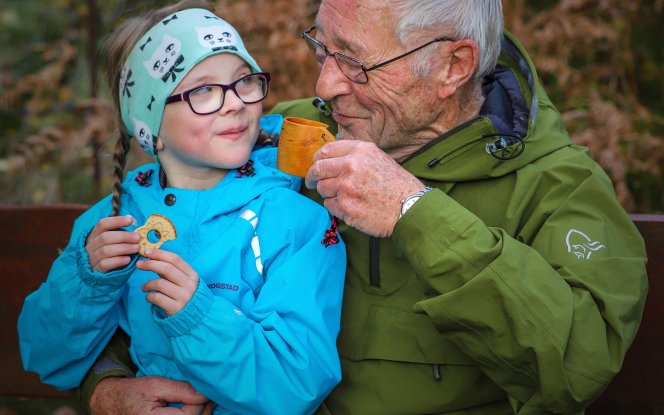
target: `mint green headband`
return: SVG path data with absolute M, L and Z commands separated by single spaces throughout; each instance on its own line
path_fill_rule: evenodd
M 193 66 L 209 56 L 220 53 L 229 53 L 237 55 L 247 63 L 253 72 L 260 72 L 259 66 L 246 49 L 238 33 L 231 25 L 208 10 L 200 9 L 186 9 L 170 15 L 151 28 L 137 43 L 130 53 L 120 78 L 120 108 L 123 122 L 129 135 L 135 137 L 146 152 L 155 158 L 154 142 L 159 133 L 166 99 Z

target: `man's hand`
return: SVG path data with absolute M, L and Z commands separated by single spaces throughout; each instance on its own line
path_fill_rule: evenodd
M 211 415 L 214 404 L 191 387 L 188 383 L 159 377 L 147 377 L 134 378 L 108 377 L 99 382 L 93 391 L 90 401 L 91 415 Z M 168 402 L 180 402 L 184 404 L 180 408 L 167 406 Z
M 324 145 L 314 156 L 314 162 L 305 179 L 306 186 L 311 189 L 315 188 L 324 199 L 324 205 L 330 213 L 351 226 L 369 235 L 380 237 L 390 236 L 400 215 L 401 201 L 404 197 L 422 190 L 424 186 L 418 179 L 407 171 L 373 143 L 350 140 L 341 140 Z

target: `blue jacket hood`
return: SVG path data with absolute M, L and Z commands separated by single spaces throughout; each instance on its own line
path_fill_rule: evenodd
M 295 191 L 299 191 L 302 179 L 284 173 L 276 169 L 276 147 L 265 147 L 254 150 L 250 157 L 250 167 L 245 171 L 238 169 L 231 170 L 226 175 L 217 185 L 210 189 L 202 191 L 167 187 L 161 188 L 158 177 L 159 165 L 155 163 L 142 166 L 128 173 L 123 186 L 124 194 L 128 196 L 122 202 L 131 205 L 140 205 L 147 202 L 151 205 L 162 200 L 167 196 L 172 195 L 176 201 L 182 197 L 190 203 L 194 200 L 201 205 L 198 209 L 199 220 L 203 220 L 219 215 L 234 211 L 243 207 L 250 201 L 275 188 L 287 188 Z M 139 178 L 151 170 L 152 172 L 146 182 Z M 145 218 L 136 218 L 139 222 Z

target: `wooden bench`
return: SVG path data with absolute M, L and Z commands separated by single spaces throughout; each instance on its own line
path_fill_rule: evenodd
M 648 257 L 647 267 L 649 280 L 649 289 L 642 322 L 634 342 L 627 354 L 621 371 L 609 386 L 587 411 L 587 415 L 664 415 L 664 215 L 632 215 L 632 218 L 645 240 Z
M 23 372 L 18 346 L 18 338 L 16 326 L 19 313 L 26 295 L 38 288 L 47 275 L 50 268 L 59 251 L 66 246 L 74 219 L 87 208 L 82 205 L 60 205 L 56 206 L 12 207 L 0 207 L 0 278 L 0 377 L 0 396 L 11 396 L 49 398 L 67 398 L 69 394 L 42 384 L 36 374 Z
M 46 276 L 54 259 L 67 242 L 73 221 L 86 207 L 82 205 L 59 205 L 53 206 L 19 207 L 0 207 L 0 269 L 3 274 L 0 282 L 0 395 L 34 398 L 66 398 L 70 396 L 67 392 L 61 392 L 40 383 L 37 376 L 23 371 L 18 350 L 16 323 L 25 296 L 37 288 Z M 649 257 L 648 268 L 650 288 L 642 324 L 636 339 L 626 358 L 622 371 L 604 393 L 588 410 L 588 415 L 664 414 L 664 215 L 633 215 L 633 219 L 645 239 Z

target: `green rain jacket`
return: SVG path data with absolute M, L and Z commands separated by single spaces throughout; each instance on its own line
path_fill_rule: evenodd
M 483 86 L 487 101 L 478 117 L 445 134 L 408 158 L 401 165 L 434 190 L 426 194 L 399 220 L 390 238 L 376 239 L 344 225 L 340 229 L 348 248 L 348 266 L 338 346 L 342 360 L 342 379 L 318 413 L 339 415 L 438 414 L 580 414 L 605 388 L 620 369 L 626 353 L 638 329 L 647 292 L 646 257 L 643 239 L 624 210 L 617 202 L 610 179 L 584 149 L 571 143 L 559 114 L 540 85 L 532 62 L 518 43 L 507 33 L 497 71 Z M 279 104 L 272 112 L 321 120 L 335 127 L 333 120 L 314 107 L 309 99 Z M 523 153 L 512 158 L 520 147 L 524 143 Z

